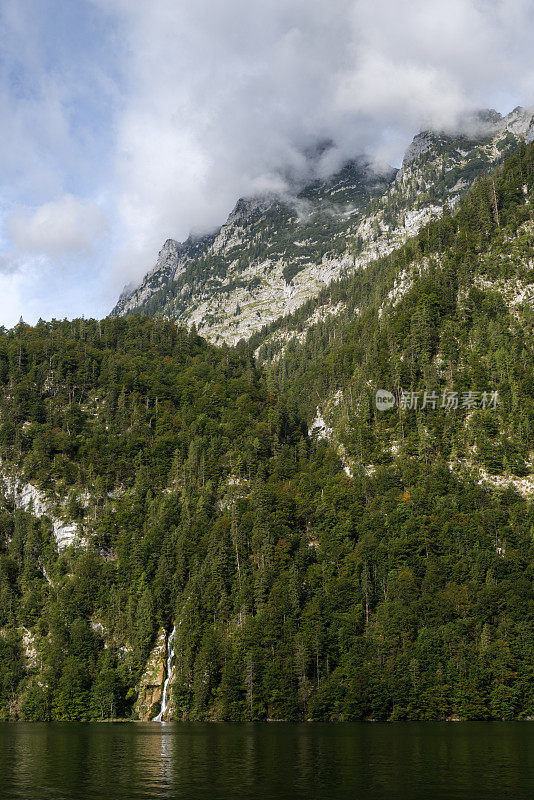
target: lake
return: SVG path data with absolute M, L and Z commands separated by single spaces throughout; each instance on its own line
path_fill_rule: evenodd
M 245 798 L 373 800 L 379 798 L 406 800 L 472 800 L 476 798 L 521 800 L 534 798 L 534 724 L 526 723 L 266 724 L 235 725 L 223 724 L 0 724 L 0 798 L 21 798 L 25 800 L 104 799 L 124 800 L 168 798 L 194 800 L 238 800 Z

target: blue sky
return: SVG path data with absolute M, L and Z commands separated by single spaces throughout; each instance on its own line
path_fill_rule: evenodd
M 107 252 L 113 241 L 113 200 L 109 191 L 109 178 L 114 168 L 114 120 L 120 105 L 120 49 L 116 21 L 91 3 L 52 0 L 0 2 L 1 47 L 0 52 L 0 89 L 2 146 L 0 156 L 2 230 L 0 244 L 0 324 L 11 325 L 20 315 L 29 320 L 82 313 L 105 313 L 109 300 L 99 291 L 108 265 Z
M 153 264 L 162 241 L 220 225 L 240 195 L 280 187 L 282 170 L 303 168 L 302 150 L 322 138 L 330 137 L 336 145 L 329 167 L 364 150 L 380 163 L 397 163 L 414 133 L 425 125 L 453 126 L 464 111 L 487 105 L 503 112 L 534 102 L 534 73 L 530 55 L 534 38 L 534 4 L 529 0 L 271 0 L 37 0 L 0 0 L 0 323 L 10 327 L 22 315 L 29 323 L 41 318 L 106 315 L 125 282 L 137 282 Z

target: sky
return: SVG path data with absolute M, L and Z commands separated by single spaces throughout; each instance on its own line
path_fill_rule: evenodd
M 379 164 L 398 165 L 415 132 L 428 127 L 452 129 L 467 111 L 492 107 L 505 114 L 517 105 L 534 106 L 534 0 L 149 0 L 0 0 L 0 324 L 10 328 L 21 316 L 31 324 L 40 319 L 106 316 L 126 283 L 137 283 L 155 262 L 159 248 L 167 238 L 184 239 L 191 232 L 202 233 L 221 225 L 240 196 L 284 187 L 282 175 L 306 170 L 305 150 L 328 138 L 334 145 L 320 169 L 332 172 L 344 159 L 364 153 Z

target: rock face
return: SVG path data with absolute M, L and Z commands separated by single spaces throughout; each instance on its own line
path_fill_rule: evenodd
M 417 134 L 406 153 L 401 170 L 377 173 L 365 159 L 350 161 L 328 179 L 319 179 L 286 194 L 241 199 L 218 232 L 180 244 L 171 239 L 164 243 L 156 264 L 136 289 L 124 291 L 111 315 L 138 313 L 166 316 L 188 326 L 195 324 L 200 333 L 213 341 L 233 344 L 281 317 L 291 313 L 335 279 L 394 249 L 433 217 L 441 214 L 444 204 L 452 205 L 480 174 L 503 158 L 522 139 L 534 137 L 534 113 L 519 107 L 503 118 L 495 111 L 481 112 L 466 122 L 464 135 L 427 131 Z
M 25 511 L 31 511 L 37 519 L 46 515 L 52 523 L 54 536 L 58 549 L 63 549 L 74 543 L 83 544 L 83 536 L 77 524 L 63 520 L 56 514 L 54 504 L 34 485 L 30 483 L 21 483 L 9 476 L 2 475 L 7 491 L 11 496 L 16 507 Z
M 149 298 L 154 292 L 163 287 L 176 276 L 177 265 L 184 246 L 172 239 L 168 239 L 160 251 L 155 266 L 145 277 L 142 287 L 138 290 L 133 287 L 126 287 L 118 301 L 117 306 L 124 313 L 134 309 L 133 299 L 135 296 L 135 303 L 140 304 Z
M 430 152 L 435 145 L 437 137 L 432 131 L 422 131 L 414 137 L 412 142 L 406 151 L 403 160 L 403 167 L 406 168 L 410 163 L 418 158 L 425 153 Z
M 155 645 L 148 658 L 144 672 L 136 689 L 138 694 L 134 709 L 136 716 L 142 721 L 150 721 L 159 713 L 165 679 L 166 643 L 166 635 L 165 630 L 161 628 Z
M 189 325 L 195 323 L 199 331 L 214 341 L 235 342 L 250 335 L 265 324 L 298 307 L 346 268 L 353 266 L 353 258 L 347 251 L 347 237 L 371 200 L 379 198 L 396 174 L 394 170 L 378 176 L 364 160 L 349 162 L 331 179 L 314 181 L 290 196 L 264 196 L 239 200 L 227 221 L 217 233 L 198 239 L 190 239 L 172 250 L 167 242 L 155 266 L 135 291 L 123 293 L 112 314 L 123 315 L 138 312 L 152 315 L 161 314 Z

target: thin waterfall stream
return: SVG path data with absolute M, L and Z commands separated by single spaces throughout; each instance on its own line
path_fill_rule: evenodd
M 176 631 L 176 625 L 173 629 L 168 638 L 167 647 L 167 667 L 166 676 L 163 688 L 160 710 L 157 716 L 152 720 L 156 722 L 162 722 L 168 708 L 169 702 L 168 693 L 168 689 L 171 676 L 172 662 L 174 655 L 174 642 Z

